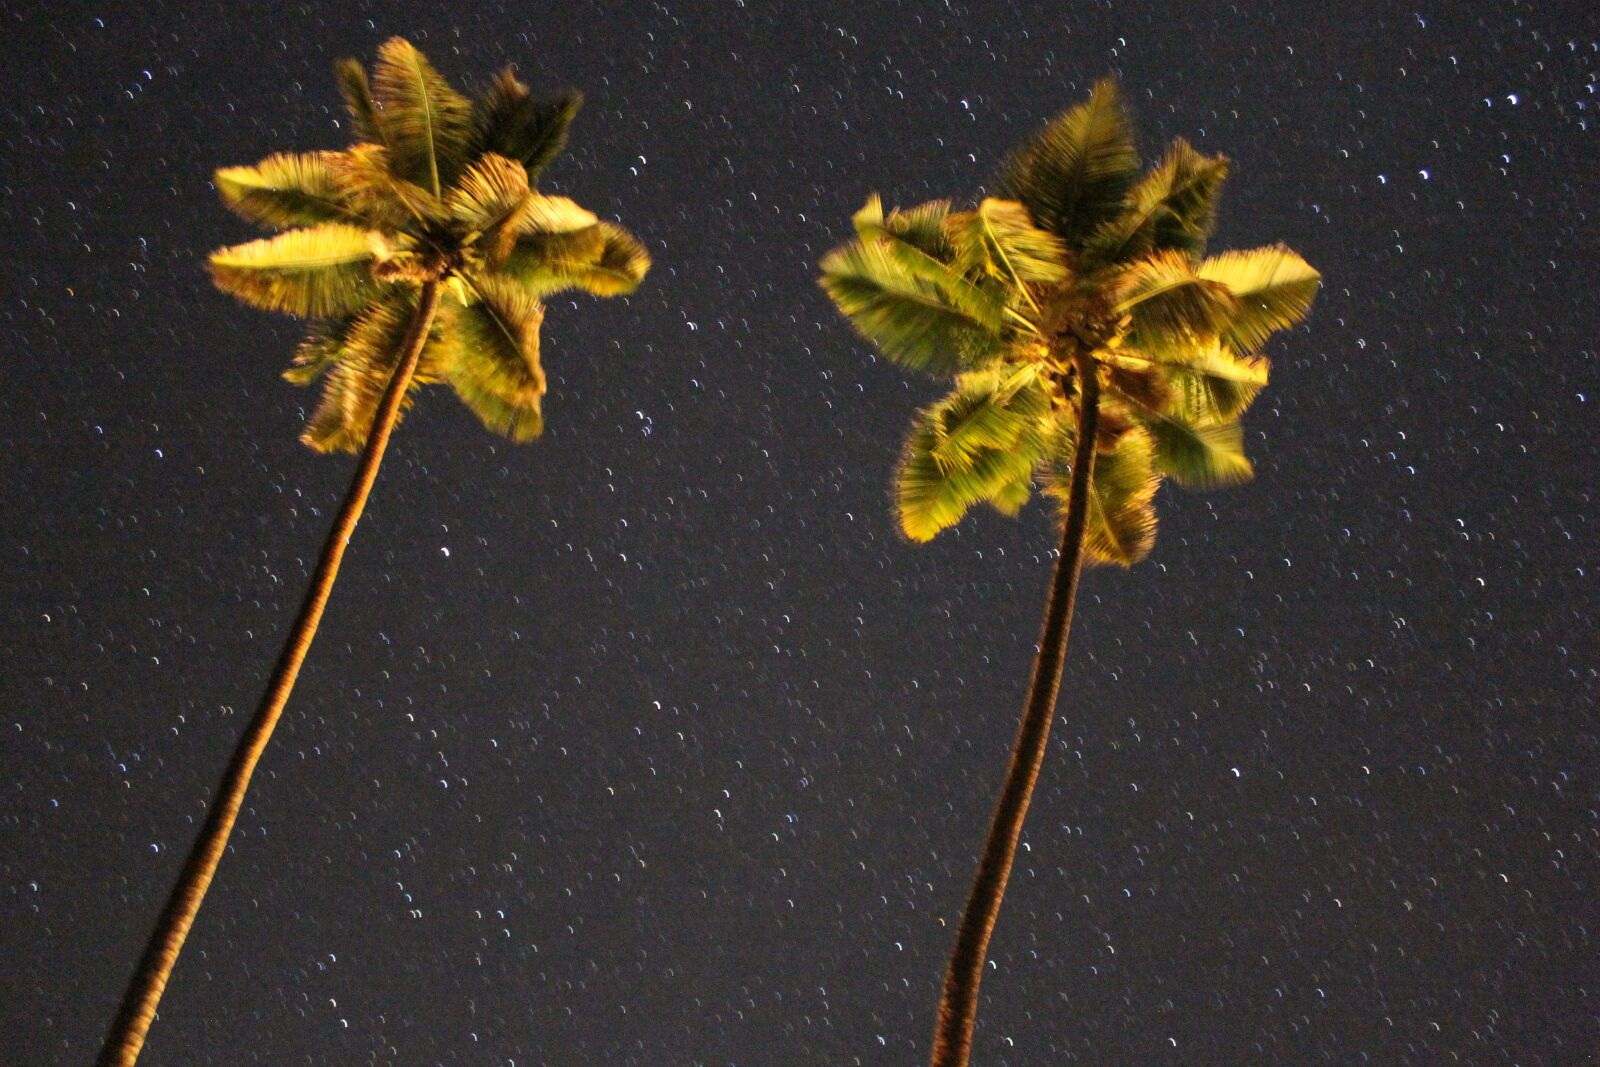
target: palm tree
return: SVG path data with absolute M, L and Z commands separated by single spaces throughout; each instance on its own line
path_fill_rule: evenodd
M 638 239 L 565 198 L 537 192 L 533 182 L 563 147 L 582 98 L 575 91 L 538 99 L 507 68 L 473 101 L 455 92 L 411 43 L 396 37 L 381 45 L 372 79 L 356 60 L 343 60 L 335 68 L 356 141 L 346 150 L 271 155 L 256 166 L 219 169 L 215 183 L 226 204 L 247 220 L 283 233 L 214 252 L 209 265 L 217 286 L 245 303 L 314 321 L 285 378 L 302 385 L 323 378 L 322 397 L 301 439 L 315 450 L 360 452 L 355 475 L 325 543 L 308 592 L 252 722 L 230 761 L 206 820 L 128 989 L 100 1056 L 101 1065 L 134 1064 L 174 964 L 222 856 L 255 766 L 270 739 L 314 636 L 351 534 L 366 503 L 391 432 L 422 384 L 446 383 L 488 429 L 520 442 L 540 436 L 545 382 L 538 346 L 544 296 L 571 287 L 606 297 L 634 290 L 650 265 Z
M 1162 477 L 1202 490 L 1250 478 L 1239 419 L 1267 380 L 1267 362 L 1255 354 L 1270 334 L 1303 319 L 1319 286 L 1318 273 L 1283 245 L 1203 257 L 1229 161 L 1174 140 L 1161 162 L 1142 176 L 1129 122 L 1113 81 L 1096 84 L 1088 101 L 1063 113 L 1007 158 L 992 197 L 965 211 L 941 200 L 886 214 L 875 195 L 853 219 L 857 237 L 823 258 L 821 284 L 845 316 L 893 362 L 954 381 L 949 394 L 917 413 L 903 448 L 895 486 L 900 524 L 908 538 L 926 542 L 980 501 L 1015 516 L 1038 486 L 1064 506 L 1060 545 L 1022 721 L 945 978 L 930 1062 L 937 1067 L 967 1064 L 984 960 L 1046 744 L 1059 688 L 1081 564 L 1086 561 L 1131 566 L 1152 551 L 1156 528 L 1153 498 Z

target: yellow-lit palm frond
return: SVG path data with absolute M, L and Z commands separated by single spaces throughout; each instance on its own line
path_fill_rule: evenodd
M 1114 446 L 1097 450 L 1090 483 L 1084 545 L 1086 561 L 1130 567 L 1148 556 L 1155 543 L 1157 523 L 1153 500 L 1160 480 L 1154 466 L 1154 440 L 1144 428 L 1135 428 L 1121 435 Z M 1049 486 L 1050 493 L 1064 503 L 1069 489 L 1063 468 Z
M 1237 310 L 1222 334 L 1223 340 L 1240 353 L 1253 353 L 1276 331 L 1295 325 L 1305 317 L 1320 286 L 1320 274 L 1289 248 L 1280 244 L 1262 248 L 1225 252 L 1201 262 L 1196 270 L 1197 276 L 1226 286 L 1237 302 Z
M 540 359 L 539 332 L 545 308 L 524 289 L 506 279 L 492 276 L 472 280 L 467 303 L 448 303 L 442 308 L 447 352 L 443 375 L 462 401 L 491 430 L 518 442 L 537 438 L 543 430 L 542 403 L 546 382 Z
M 1185 140 L 1175 138 L 1165 158 L 1129 191 L 1127 204 L 1120 214 L 1098 227 L 1085 243 L 1085 256 L 1093 262 L 1105 264 L 1123 262 L 1157 250 L 1176 250 L 1195 257 L 1202 253 L 1214 225 L 1217 201 L 1230 167 L 1224 156 L 1207 157 L 1195 151 Z
M 1131 339 L 1138 347 L 1159 355 L 1189 349 L 1197 340 L 1219 336 L 1231 323 L 1239 304 L 1226 284 L 1199 276 L 1189 256 L 1177 250 L 1156 251 L 1122 268 L 1110 284 L 1110 296 L 1115 312 L 1131 319 Z
M 472 104 L 448 85 L 419 50 L 402 38 L 394 37 L 381 44 L 372 82 L 373 94 L 377 104 L 376 119 L 396 175 L 422 186 L 439 199 L 464 166 L 472 134 Z
M 1027 209 L 1021 203 L 985 198 L 974 210 L 950 216 L 949 235 L 955 251 L 955 266 L 963 273 L 975 273 L 1016 284 L 1033 283 L 1048 285 L 1063 282 L 1068 276 L 1067 251 L 1061 240 L 1054 235 L 1033 225 Z
M 821 285 L 856 329 L 893 361 L 926 373 L 940 376 L 981 367 L 1003 342 L 1001 306 L 965 281 L 954 268 L 942 268 L 928 257 L 922 257 L 921 266 L 914 266 L 891 252 L 892 244 L 856 240 L 833 250 L 822 261 Z
M 209 263 L 214 283 L 225 292 L 258 308 L 315 318 L 343 315 L 358 311 L 379 292 L 371 273 L 371 266 L 381 248 L 370 231 L 340 222 L 283 232 L 277 236 L 230 247 L 212 253 Z
M 1095 85 L 1088 100 L 1055 118 L 1037 135 L 1007 157 L 996 184 L 998 197 L 1024 203 L 1037 226 L 1053 232 L 1075 250 L 1089 234 L 1120 210 L 1127 191 L 1137 177 L 1139 163 L 1128 118 L 1115 82 L 1106 78 Z
M 565 146 L 570 127 L 583 102 L 582 93 L 567 90 L 548 99 L 539 99 L 506 68 L 497 75 L 487 90 L 473 104 L 474 149 L 478 152 L 493 152 L 520 163 L 526 169 L 530 185 Z
M 246 220 L 271 229 L 307 226 L 336 221 L 355 222 L 352 211 L 337 178 L 335 163 L 339 154 L 330 152 L 273 154 L 255 165 L 221 168 L 215 174 L 215 185 L 225 204 Z

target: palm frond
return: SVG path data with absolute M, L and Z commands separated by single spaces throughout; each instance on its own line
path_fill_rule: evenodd
M 544 296 L 577 286 L 574 277 L 600 260 L 605 250 L 605 235 L 598 224 L 581 230 L 557 234 L 530 234 L 519 237 L 510 254 L 499 270 L 516 281 L 536 296 Z
M 336 339 L 337 347 L 322 354 L 327 366 L 321 397 L 301 437 L 302 442 L 319 452 L 358 452 L 366 442 L 378 405 L 398 362 L 417 304 L 415 291 L 401 290 L 388 293 L 325 337 L 330 343 Z M 435 334 L 430 336 L 401 409 L 406 411 L 418 389 L 439 376 L 440 355 Z
M 1172 398 L 1174 387 L 1168 376 L 1168 365 L 1119 349 L 1114 353 L 1100 358 L 1107 370 L 1106 387 L 1115 399 L 1126 398 L 1145 406 L 1164 409 Z
M 1022 435 L 1015 446 L 1007 449 L 985 449 L 974 454 L 969 465 L 944 468 L 935 457 L 948 412 L 947 405 L 943 400 L 919 413 L 905 442 L 896 478 L 896 496 L 901 529 L 913 541 L 928 541 L 940 531 L 958 522 L 972 505 L 988 501 L 1003 511 L 1019 509 L 1017 482 L 1031 477 L 1040 457 L 1038 438 Z
M 1037 225 L 1061 237 L 1073 248 L 1120 209 L 1124 198 L 1137 175 L 1139 163 L 1129 121 L 1114 80 L 1107 79 L 1095 84 L 1088 101 L 1056 117 L 1041 132 L 1006 158 L 995 188 L 1002 199 L 1019 201 L 1027 207 Z
M 567 289 L 576 288 L 595 296 L 608 297 L 629 294 L 640 284 L 651 266 L 649 253 L 638 239 L 623 227 L 609 222 L 600 222 L 592 226 L 564 233 L 530 234 L 519 239 L 501 270 L 533 295 L 542 297 Z
M 290 366 L 281 374 L 284 380 L 299 386 L 309 386 L 336 362 L 344 348 L 345 341 L 359 316 L 352 315 L 336 319 L 324 320 L 314 323 L 297 347 Z
M 384 135 L 379 121 L 370 83 L 365 69 L 359 61 L 353 58 L 343 58 L 335 63 L 335 75 L 337 84 L 351 121 L 352 140 L 359 142 L 382 143 Z
M 1164 377 L 1179 390 L 1184 417 L 1191 422 L 1236 420 L 1250 405 L 1268 382 L 1270 364 L 1265 358 L 1238 356 L 1220 346 L 1197 349 L 1163 364 Z
M 949 201 L 933 201 L 905 211 L 895 210 L 885 217 L 878 197 L 874 193 L 852 219 L 862 244 L 880 248 L 885 255 L 910 275 L 932 284 L 942 292 L 951 306 L 972 319 L 1000 328 L 1006 308 L 1006 295 L 998 285 L 981 286 L 968 279 L 954 262 L 955 250 L 948 238 Z
M 951 206 L 949 200 L 935 200 L 906 209 L 893 209 L 885 216 L 880 197 L 874 192 L 851 219 L 858 235 L 865 243 L 887 239 L 909 246 L 942 263 L 949 262 L 954 254 L 948 238 L 947 227 Z
M 964 273 L 978 272 L 1021 288 L 1027 283 L 1053 284 L 1063 282 L 1069 275 L 1066 248 L 1057 236 L 1033 225 L 1026 207 L 1017 202 L 986 198 L 974 210 L 950 217 L 949 233 L 955 254 L 955 264 Z
M 1249 353 L 1259 348 L 1273 332 L 1295 325 L 1307 315 L 1320 285 L 1320 274 L 1287 246 L 1279 244 L 1256 249 L 1225 252 L 1202 262 L 1195 272 L 1200 278 L 1226 286 L 1236 299 L 1238 307 L 1222 333 L 1223 340 L 1238 352 Z
M 863 206 L 852 217 L 852 224 L 859 238 L 864 241 L 873 241 L 883 235 L 886 218 L 880 195 L 875 192 L 870 194 Z
M 354 221 L 337 181 L 334 165 L 338 152 L 275 153 L 255 165 L 220 168 L 214 175 L 215 185 L 224 203 L 237 214 L 248 221 L 273 229 L 312 225 L 333 221 Z
M 531 194 L 525 203 L 518 220 L 518 234 L 561 234 L 575 232 L 595 225 L 598 221 L 594 214 L 566 197 L 537 194 Z
M 499 72 L 489 87 L 473 103 L 474 146 L 476 151 L 492 151 L 517 161 L 526 168 L 531 183 L 565 147 L 570 127 L 583 103 L 583 95 L 575 90 L 566 90 L 547 98 L 536 98 L 526 86 L 516 78 L 510 67 Z
M 220 289 L 255 307 L 314 319 L 356 312 L 379 291 L 370 271 L 376 255 L 371 233 L 361 228 L 335 222 L 318 226 L 287 231 L 276 236 L 218 250 L 211 255 L 209 265 L 214 282 Z
M 491 269 L 497 269 L 509 255 L 517 239 L 520 219 L 531 197 L 525 170 L 519 163 L 495 153 L 485 153 L 472 162 L 449 192 L 445 206 L 453 219 L 475 237 Z
M 883 230 L 899 242 L 909 245 L 942 262 L 947 262 L 952 257 L 947 228 L 951 205 L 947 198 L 923 203 L 906 209 L 893 209 L 883 223 Z
M 470 102 L 450 87 L 419 50 L 402 38 L 394 37 L 380 45 L 373 83 L 374 93 L 378 106 L 377 117 L 396 175 L 423 186 L 439 198 L 464 165 L 472 134 L 472 110 Z
M 544 314 L 544 305 L 510 280 L 491 276 L 470 279 L 471 298 L 466 304 L 451 301 L 442 305 L 448 360 L 442 373 L 462 401 L 490 430 L 520 442 L 532 440 L 542 433 L 542 399 L 547 385 L 541 363 L 539 332 Z
M 473 154 L 491 152 L 518 160 L 517 143 L 533 105 L 531 90 L 515 76 L 512 66 L 506 66 L 496 73 L 488 86 L 472 100 Z
M 379 144 L 355 144 L 331 160 L 330 165 L 341 193 L 355 214 L 365 223 L 379 229 L 409 228 L 413 220 L 425 227 L 443 223 L 448 216 L 441 201 L 425 188 L 396 174 L 392 166 L 389 150 Z
M 1167 250 L 1154 252 L 1126 266 L 1111 282 L 1111 295 L 1116 313 L 1130 317 L 1132 325 L 1131 337 L 1135 345 L 1158 355 L 1191 348 L 1198 340 L 1219 336 L 1233 319 L 1239 305 L 1226 285 L 1199 276 L 1185 252 Z
M 948 473 L 973 466 L 985 450 L 1005 450 L 1016 447 L 1025 434 L 1037 434 L 1038 423 L 1050 411 L 1050 398 L 1031 366 L 1015 372 L 987 371 L 960 375 L 954 390 L 941 402 L 939 418 L 935 421 L 936 443 L 931 455 L 941 471 Z
M 1190 488 L 1205 489 L 1239 484 L 1253 477 L 1253 466 L 1244 452 L 1242 426 L 1236 421 L 1205 423 L 1191 423 L 1177 414 L 1138 407 L 1137 413 L 1154 441 L 1156 466 L 1159 472 Z
M 1146 558 L 1155 545 L 1157 522 L 1153 502 L 1159 479 L 1154 468 L 1154 440 L 1143 428 L 1134 428 L 1123 434 L 1114 446 L 1097 450 L 1090 482 L 1084 544 L 1088 562 L 1113 564 L 1130 567 Z M 1065 500 L 1066 484 L 1052 485 L 1052 493 Z
M 1172 143 L 1165 158 L 1129 192 L 1127 206 L 1119 217 L 1099 227 L 1085 243 L 1085 256 L 1098 263 L 1125 262 L 1154 250 L 1171 249 L 1199 257 L 1214 227 L 1218 197 L 1231 165 L 1225 156 L 1207 157 L 1197 152 L 1180 137 Z
M 889 359 L 916 370 L 940 376 L 980 366 L 1002 344 L 999 319 L 977 318 L 975 305 L 951 294 L 951 286 L 940 286 L 896 259 L 882 244 L 853 241 L 835 249 L 822 259 L 820 284 L 862 336 L 876 344 Z
M 652 265 L 651 257 L 642 242 L 624 227 L 610 222 L 602 222 L 598 224 L 604 242 L 600 257 L 574 278 L 577 287 L 592 295 L 603 297 L 630 294 L 641 282 Z
M 449 383 L 463 405 L 476 416 L 485 428 L 516 443 L 528 443 L 542 436 L 544 425 L 542 410 L 542 391 L 536 393 L 525 390 L 510 392 L 497 391 L 496 384 L 473 377 L 471 369 L 464 368 L 450 376 Z
M 1013 473 L 1010 482 L 998 481 L 984 501 L 988 505 L 1001 514 L 1009 518 L 1015 518 L 1033 496 L 1035 470 L 1031 467 L 1024 469 L 1018 467 Z

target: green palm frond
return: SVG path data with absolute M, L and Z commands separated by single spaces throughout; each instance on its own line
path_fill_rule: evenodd
M 562 234 L 575 232 L 596 225 L 598 221 L 595 215 L 566 197 L 537 194 L 530 194 L 518 219 L 519 234 Z
M 1259 348 L 1273 332 L 1295 325 L 1307 315 L 1320 285 L 1320 274 L 1289 248 L 1280 244 L 1256 249 L 1225 252 L 1202 262 L 1195 272 L 1200 278 L 1227 286 L 1239 307 L 1222 333 L 1222 339 L 1238 352 L 1249 353 Z
M 566 147 L 570 128 L 584 103 L 584 94 L 575 90 L 566 90 L 548 98 L 536 100 L 526 125 L 518 158 L 528 170 L 530 181 L 538 177 Z
M 396 174 L 392 166 L 389 150 L 379 144 L 355 144 L 333 157 L 329 162 L 343 195 L 362 222 L 375 228 L 388 230 L 440 226 L 448 217 L 441 201 L 425 188 Z
M 334 169 L 337 152 L 275 153 L 255 165 L 220 168 L 214 175 L 215 185 L 224 203 L 243 219 L 272 229 L 282 229 L 334 221 L 354 221 Z
M 1019 202 L 985 198 L 973 211 L 951 216 L 949 230 L 957 268 L 964 273 L 980 273 L 1019 286 L 1025 283 L 1053 284 L 1062 282 L 1069 276 L 1066 248 L 1056 236 L 1034 226 L 1026 208 Z
M 1124 398 L 1148 407 L 1164 409 L 1172 399 L 1174 387 L 1170 377 L 1168 364 L 1164 362 L 1159 364 L 1147 357 L 1120 348 L 1116 353 L 1103 357 L 1102 362 L 1106 369 L 1105 384 L 1111 402 Z
M 1164 364 L 1165 377 L 1181 393 L 1184 416 L 1191 422 L 1235 420 L 1247 409 L 1268 382 L 1270 366 L 1265 358 L 1238 356 L 1218 346 L 1198 349 Z
M 1116 313 L 1130 317 L 1135 345 L 1158 355 L 1190 349 L 1197 340 L 1219 336 L 1232 320 L 1239 306 L 1227 285 L 1198 276 L 1188 255 L 1178 251 L 1156 251 L 1122 269 L 1111 283 L 1111 296 Z
M 519 237 L 500 271 L 512 278 L 537 296 L 544 296 L 576 286 L 575 276 L 599 261 L 605 250 L 605 236 L 598 224 L 581 230 L 558 234 L 530 234 Z
M 542 436 L 544 425 L 542 410 L 543 389 L 536 392 L 524 388 L 502 391 L 498 382 L 474 377 L 474 372 L 482 365 L 472 364 L 453 370 L 448 377 L 448 382 L 464 406 L 475 415 L 486 429 L 518 443 L 528 443 Z
M 337 61 L 335 65 L 335 75 L 338 88 L 350 118 L 353 140 L 357 142 L 382 143 L 384 138 L 371 87 L 365 68 L 357 59 L 345 58 Z
M 1006 295 L 1000 286 L 981 286 L 968 279 L 954 261 L 955 249 L 947 234 L 950 218 L 948 201 L 933 201 L 905 211 L 895 210 L 885 217 L 878 197 L 874 193 L 853 218 L 861 243 L 878 249 L 910 276 L 932 284 L 942 293 L 949 305 L 968 317 L 1000 329 L 1006 310 Z
M 602 250 L 598 259 L 573 277 L 577 287 L 592 295 L 604 297 L 624 295 L 636 289 L 650 268 L 651 259 L 643 243 L 625 227 L 609 222 L 602 222 L 598 225 L 603 241 Z
M 1113 447 L 1097 449 L 1089 490 L 1084 546 L 1087 562 L 1130 567 L 1146 558 L 1155 545 L 1157 522 L 1153 501 L 1160 481 L 1154 466 L 1155 441 L 1145 429 L 1135 428 L 1121 435 Z M 1068 496 L 1068 477 L 1065 472 L 1050 484 L 1050 493 L 1064 503 Z
M 281 374 L 284 380 L 299 386 L 309 386 L 339 359 L 348 336 L 358 318 L 355 314 L 341 318 L 322 320 L 313 324 L 298 346 L 290 366 Z
M 1032 366 L 1007 374 L 995 370 L 961 375 L 954 390 L 941 402 L 940 417 L 934 422 L 936 443 L 931 454 L 940 471 L 947 473 L 974 466 L 983 451 L 1014 449 L 1025 434 L 1037 435 L 1038 423 L 1050 412 L 1050 399 Z
M 378 405 L 397 364 L 400 351 L 416 307 L 416 293 L 398 289 L 371 303 L 358 315 L 325 334 L 323 351 L 319 354 L 326 367 L 320 400 L 300 438 L 304 444 L 320 452 L 357 452 L 365 443 Z M 441 368 L 437 338 L 430 338 L 401 410 L 409 407 L 419 387 L 437 379 Z
M 396 175 L 425 187 L 438 199 L 464 165 L 472 135 L 472 109 L 469 101 L 451 88 L 420 51 L 403 38 L 395 37 L 381 44 L 373 80 L 378 122 Z
M 507 66 L 497 72 L 486 88 L 472 100 L 473 154 L 489 152 L 519 160 L 517 140 L 525 126 L 533 101 L 529 88 L 516 77 L 512 66 Z
M 537 99 L 508 67 L 499 72 L 489 87 L 473 104 L 474 147 L 478 151 L 491 151 L 515 160 L 525 166 L 531 182 L 565 147 L 570 127 L 583 103 L 582 93 L 566 90 L 547 99 Z
M 651 264 L 648 252 L 637 238 L 621 226 L 608 222 L 601 222 L 592 226 L 564 233 L 539 233 L 526 235 L 518 240 L 502 270 L 534 295 L 545 296 L 574 287 L 601 297 L 620 295 L 633 291 L 643 279 Z
M 1066 240 L 1074 248 L 1097 227 L 1120 210 L 1124 197 L 1137 175 L 1139 163 L 1128 118 L 1114 80 L 1107 79 L 1095 84 L 1089 100 L 1054 119 L 1035 137 L 1007 157 L 995 187 L 1002 199 L 1019 201 L 1027 207 L 1037 225 Z
M 337 222 L 287 231 L 276 236 L 222 249 L 210 255 L 209 265 L 214 282 L 220 289 L 255 307 L 312 318 L 346 315 L 358 311 L 380 291 L 370 272 L 376 256 L 373 235 L 364 229 Z
M 944 375 L 981 366 L 1001 344 L 999 317 L 980 318 L 974 305 L 950 294 L 954 285 L 942 286 L 905 267 L 882 244 L 853 241 L 831 251 L 821 262 L 822 275 L 820 284 L 856 329 L 894 362 L 934 375 Z
M 1173 142 L 1162 162 L 1135 185 L 1128 195 L 1128 204 L 1120 216 L 1098 228 L 1085 243 L 1085 256 L 1099 263 L 1125 262 L 1154 250 L 1171 249 L 1199 257 L 1213 229 L 1219 193 L 1229 171 L 1229 161 L 1223 156 L 1207 157 L 1197 152 L 1181 137 Z
M 525 169 L 519 163 L 495 153 L 485 153 L 469 165 L 447 197 L 446 207 L 452 217 L 482 249 L 489 269 L 497 269 L 508 257 L 517 239 L 521 217 L 531 197 Z
M 885 217 L 879 195 L 872 194 L 865 205 L 851 218 L 858 235 L 866 243 L 887 238 L 916 250 L 941 263 L 949 263 L 954 252 L 948 238 L 947 225 L 951 206 L 949 200 L 935 200 L 906 209 L 894 209 Z
M 440 306 L 448 355 L 442 375 L 462 401 L 490 430 L 520 442 L 531 441 L 543 432 L 542 399 L 547 387 L 540 359 L 540 329 L 544 314 L 544 305 L 509 279 L 490 276 L 470 281 L 471 300 L 464 304 L 452 301 Z
M 998 481 L 983 502 L 1001 514 L 1009 518 L 1015 518 L 1032 497 L 1034 486 L 1035 470 L 1031 466 L 1025 469 L 1019 466 L 1012 471 L 1010 481 Z
M 951 407 L 948 397 L 919 413 L 904 444 L 896 481 L 896 495 L 901 529 L 910 540 L 925 541 L 958 522 L 973 505 L 987 502 L 1004 511 L 1020 508 L 1018 482 L 1030 478 L 1041 457 L 1042 443 L 1037 435 L 1022 434 L 1010 449 L 979 449 L 969 464 L 944 468 L 933 455 L 947 435 Z
M 1136 412 L 1153 439 L 1157 471 L 1188 488 L 1206 489 L 1239 484 L 1253 477 L 1253 465 L 1244 453 L 1242 428 L 1238 421 L 1191 423 L 1177 413 L 1138 408 Z
M 880 195 L 875 192 L 870 194 L 863 206 L 852 217 L 852 225 L 859 239 L 870 242 L 879 238 L 884 234 L 886 220 Z

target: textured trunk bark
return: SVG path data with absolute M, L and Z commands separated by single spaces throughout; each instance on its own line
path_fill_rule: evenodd
M 940 1001 L 929 1067 L 967 1067 L 987 947 L 1002 903 L 1021 830 L 1044 755 L 1060 685 L 1081 565 L 1088 496 L 1094 459 L 1100 388 L 1092 359 L 1080 354 L 1076 361 L 1082 392 L 1077 444 L 1071 476 L 1066 518 L 1026 705 L 972 889 L 961 918 Z
M 406 335 L 401 357 L 381 398 L 352 482 L 324 546 L 309 589 L 250 726 L 237 747 L 224 774 L 199 837 L 187 859 L 126 992 L 98 1059 L 99 1067 L 131 1067 L 135 1064 L 171 973 L 224 852 L 253 773 L 279 719 L 316 632 L 350 537 L 363 511 L 406 392 L 413 377 L 439 301 L 438 282 L 424 284 L 418 306 Z

